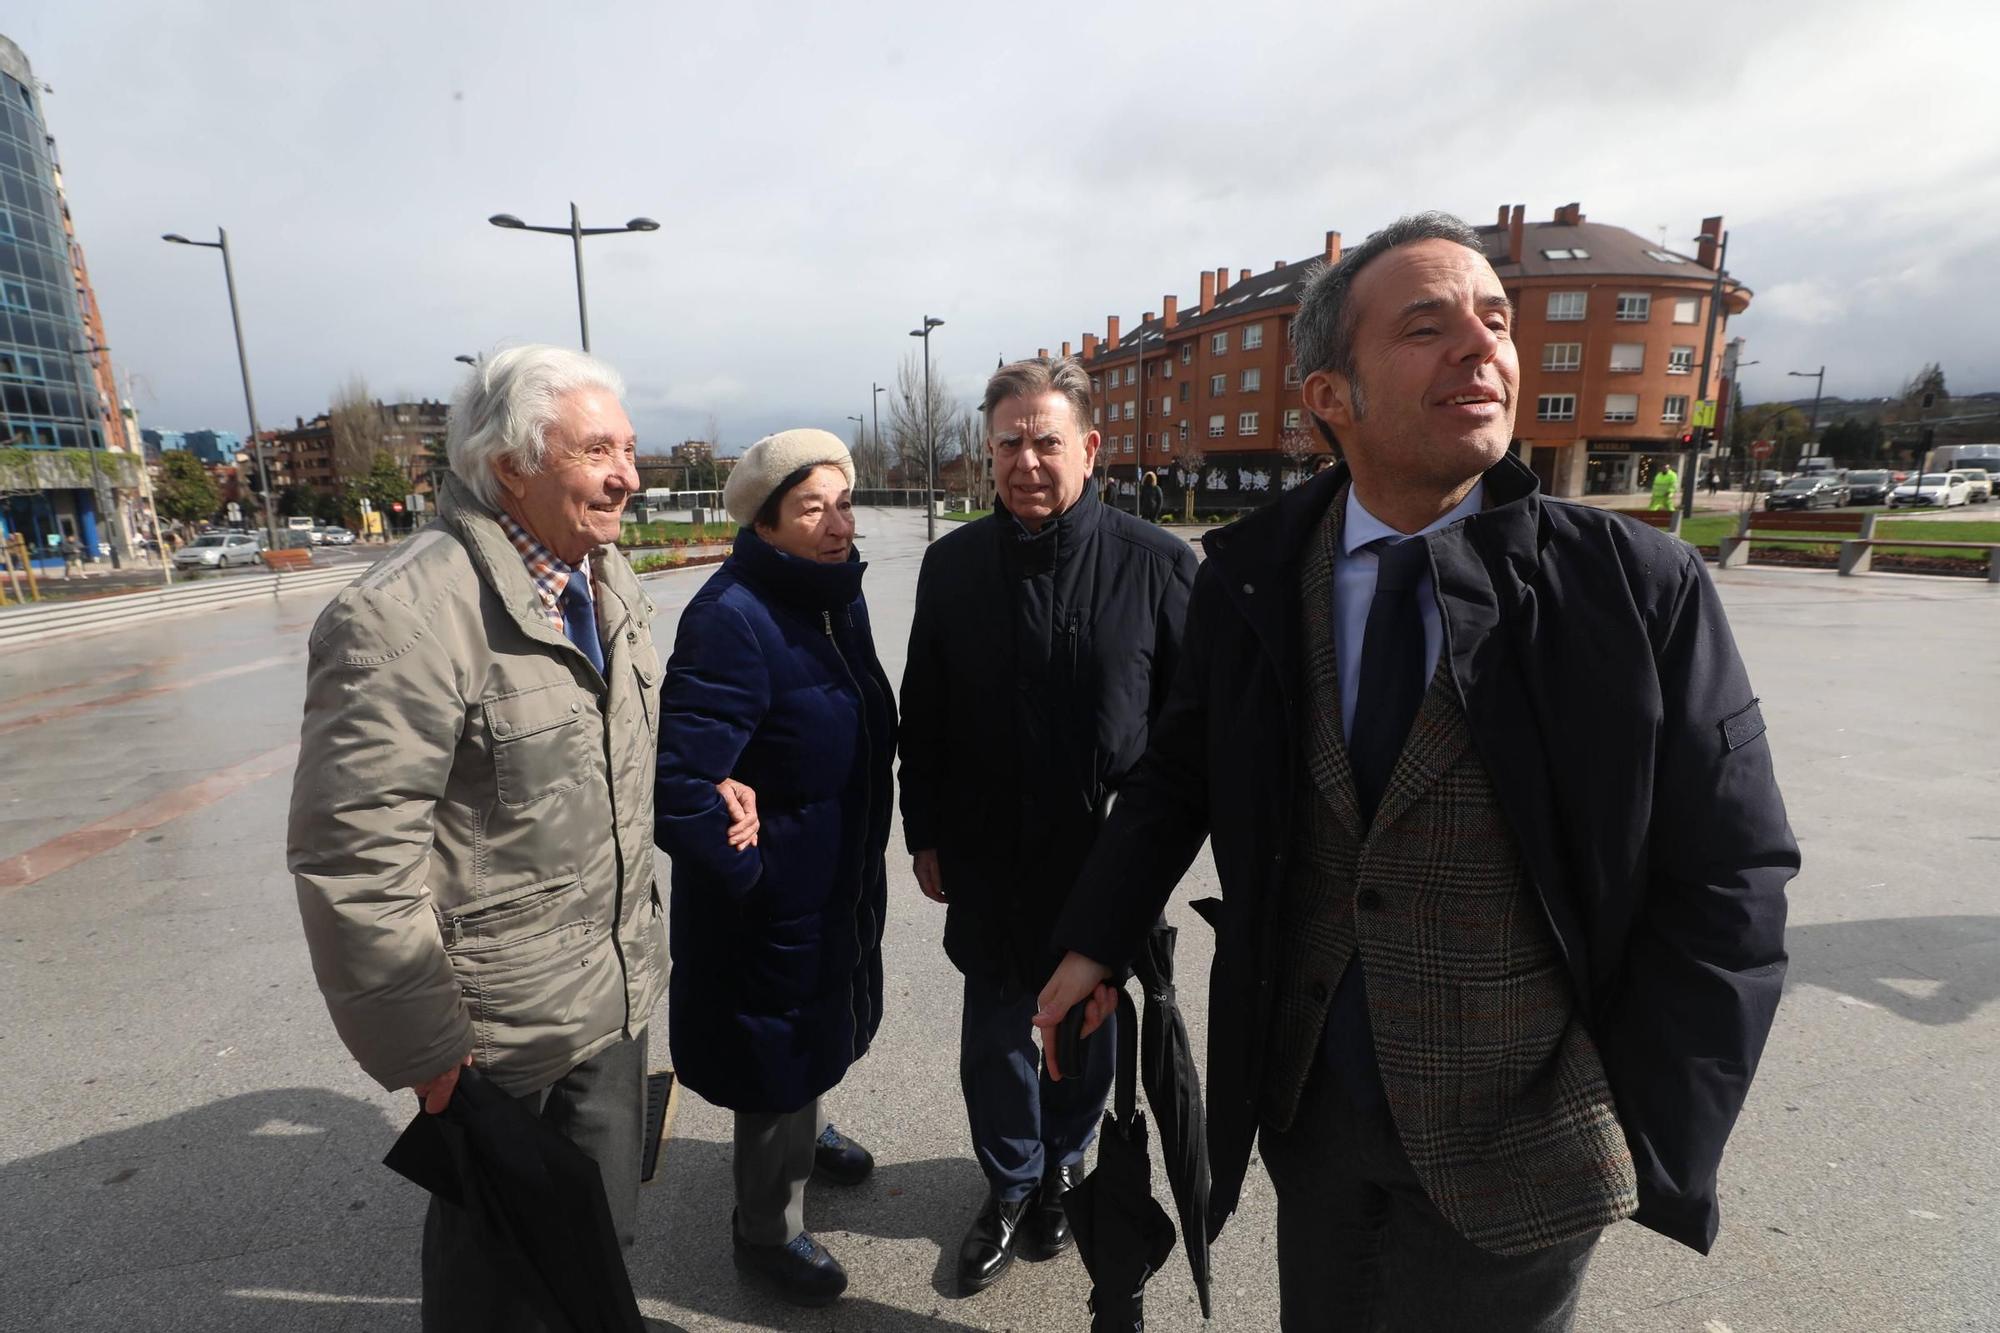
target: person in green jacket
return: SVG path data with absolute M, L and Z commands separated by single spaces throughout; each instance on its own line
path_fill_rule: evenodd
M 1670 464 L 1665 464 L 1655 474 L 1652 481 L 1652 497 L 1649 509 L 1659 511 L 1671 511 L 1674 507 L 1679 481 L 1678 475 Z

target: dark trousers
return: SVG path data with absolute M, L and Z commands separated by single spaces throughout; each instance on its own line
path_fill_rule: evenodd
M 1283 1333 L 1370 1333 L 1387 1331 L 1557 1333 L 1570 1329 L 1587 1263 L 1600 1232 L 1522 1256 L 1501 1256 L 1481 1249 L 1459 1235 L 1428 1198 L 1405 1154 L 1386 1110 L 1360 1110 L 1320 1063 L 1308 1081 L 1291 1129 L 1261 1133 L 1261 1149 L 1278 1197 L 1277 1241 Z
M 1008 1202 L 1024 1198 L 1036 1189 L 1050 1165 L 1074 1166 L 1081 1163 L 1102 1116 L 1115 1070 L 1115 1014 L 1085 1045 L 1085 1067 L 1080 1074 L 1068 1070 L 1060 1082 L 1051 1081 L 1043 1070 L 1031 1020 L 1037 1008 L 1037 995 L 969 975 L 965 979 L 961 1030 L 960 1075 L 975 1154 L 995 1195 Z
M 644 1119 L 644 1081 L 647 1041 L 644 1033 L 634 1039 L 622 1040 L 570 1070 L 550 1086 L 517 1099 L 599 1164 L 612 1219 L 622 1244 L 633 1244 Z M 513 1290 L 506 1267 L 481 1247 L 478 1233 L 462 1209 L 433 1197 L 425 1222 L 422 1246 L 422 1327 L 425 1333 L 541 1333 L 546 1324 L 522 1307 Z
M 769 1246 L 784 1245 L 803 1233 L 805 1189 L 814 1167 L 816 1140 L 827 1124 L 819 1097 L 789 1113 L 734 1112 L 733 1174 L 735 1190 L 737 1235 L 750 1244 Z

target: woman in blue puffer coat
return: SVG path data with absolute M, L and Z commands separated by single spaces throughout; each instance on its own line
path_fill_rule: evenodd
M 881 944 L 886 906 L 884 854 L 893 810 L 894 692 L 877 659 L 861 587 L 864 566 L 853 548 L 852 461 L 840 439 L 822 430 L 790 430 L 751 445 L 729 478 L 723 500 L 740 528 L 731 554 L 683 612 L 662 691 L 655 837 L 672 859 L 668 1029 L 676 1072 L 687 1087 L 735 1113 L 733 1248 L 738 1268 L 796 1303 L 819 1306 L 838 1298 L 847 1282 L 839 1263 L 803 1228 L 804 1186 L 812 1174 L 842 1185 L 858 1183 L 874 1165 L 868 1152 L 827 1124 L 820 1099 L 868 1049 L 883 1012 Z M 727 778 L 753 789 L 760 826 L 754 846 L 731 846 L 731 816 L 716 787 Z

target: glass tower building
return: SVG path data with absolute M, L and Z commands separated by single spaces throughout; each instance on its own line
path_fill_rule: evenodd
M 100 533 L 99 506 L 114 504 L 114 488 L 126 475 L 125 457 L 106 454 L 103 406 L 90 357 L 92 335 L 85 320 L 52 137 L 46 128 L 39 87 L 24 52 L 0 35 L 0 540 L 19 533 L 38 554 L 59 556 L 64 538 L 74 538 L 86 559 L 95 559 L 108 533 Z

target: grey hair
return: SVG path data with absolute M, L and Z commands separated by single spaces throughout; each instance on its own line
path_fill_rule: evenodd
M 991 434 L 993 412 L 1012 397 L 1035 398 L 1051 392 L 1061 394 L 1071 406 L 1080 430 L 1086 434 L 1092 429 L 1092 405 L 1089 375 L 1075 357 L 1034 357 L 1003 365 L 989 379 L 980 409 L 987 434 Z
M 498 509 L 502 489 L 493 464 L 508 458 L 526 475 L 542 469 L 547 453 L 546 432 L 558 417 L 560 401 L 568 394 L 582 389 L 600 389 L 622 398 L 626 389 L 621 376 L 609 365 L 585 353 L 551 345 L 531 344 L 497 350 L 478 359 L 454 397 L 447 428 L 447 456 L 452 473 L 484 504 Z
M 1433 211 L 1401 217 L 1344 254 L 1336 265 L 1315 259 L 1308 267 L 1291 335 L 1294 364 L 1300 381 L 1321 370 L 1339 374 L 1354 383 L 1353 345 L 1358 314 L 1348 299 L 1357 274 L 1369 264 L 1394 248 L 1424 240 L 1443 240 L 1457 243 L 1483 256 L 1484 250 L 1476 230 L 1454 215 Z

